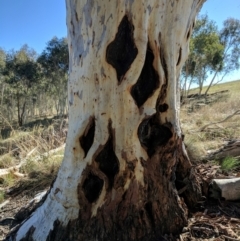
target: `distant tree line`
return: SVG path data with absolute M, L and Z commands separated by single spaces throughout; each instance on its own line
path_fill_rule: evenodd
M 37 115 L 45 115 L 53 114 L 62 115 L 67 113 L 67 95 L 68 65 L 68 48 L 66 38 L 57 38 L 55 37 L 48 42 L 46 47 L 40 55 L 37 54 L 35 50 L 26 45 L 22 46 L 18 51 L 12 50 L 7 52 L 0 48 L 0 87 L 1 91 L 0 96 L 0 119 L 3 123 L 8 122 L 12 123 L 15 119 L 20 127 L 25 123 L 28 118 L 32 118 Z
M 208 92 L 211 86 L 224 80 L 225 77 L 233 71 L 239 69 L 240 65 L 240 20 L 232 18 L 229 18 L 224 21 L 222 29 L 218 30 L 216 23 L 209 19 L 208 15 L 201 15 L 196 21 L 190 42 L 189 51 L 189 56 L 182 70 L 181 82 L 182 96 L 187 96 L 190 89 L 193 83 L 197 84 L 199 90 L 198 92 L 200 96 L 202 94 L 203 86 L 206 82 L 207 78 L 210 82 L 204 94 L 207 95 Z
M 28 120 L 36 116 L 56 114 L 61 115 L 66 114 L 68 106 L 67 101 L 68 60 L 68 52 L 67 39 L 54 37 L 47 43 L 46 47 L 39 56 L 34 49 L 24 44 L 18 51 L 14 50 L 6 51 L 0 48 L 0 123 L 13 122 L 15 119 L 20 127 Z M 230 18 L 224 21 L 223 28 L 219 31 L 215 22 L 209 19 L 207 14 L 199 17 L 196 21 L 189 47 L 189 56 L 182 70 L 181 83 L 182 96 L 186 96 L 193 83 L 197 84 L 199 88 L 199 94 L 201 94 L 203 86 L 209 76 L 211 76 L 211 81 L 204 95 L 208 93 L 210 87 L 217 82 L 216 80 L 220 75 L 220 82 L 227 75 L 240 67 L 240 20 Z

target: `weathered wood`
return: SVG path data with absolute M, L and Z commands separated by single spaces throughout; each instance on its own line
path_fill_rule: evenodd
M 232 140 L 225 144 L 223 147 L 216 151 L 210 154 L 207 158 L 208 159 L 222 160 L 227 157 L 239 157 L 240 155 L 240 140 Z
M 225 200 L 229 200 L 233 201 L 240 200 L 240 178 L 232 178 L 230 179 L 213 179 L 211 184 L 209 188 L 210 196 L 211 197 L 217 199 L 224 198 Z
M 233 114 L 232 114 L 228 116 L 222 120 L 217 122 L 210 123 L 206 125 L 205 125 L 202 127 L 201 127 L 199 131 L 203 131 L 208 127 L 211 125 L 214 125 L 222 123 L 228 120 L 233 117 L 233 116 L 238 115 L 240 114 L 240 110 L 235 111 Z

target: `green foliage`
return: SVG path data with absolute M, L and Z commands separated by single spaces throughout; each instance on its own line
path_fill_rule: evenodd
M 200 89 L 199 93 L 201 93 L 204 81 L 205 81 L 209 73 L 217 70 L 221 70 L 223 66 L 223 60 L 224 46 L 221 42 L 219 37 L 217 28 L 215 23 L 209 19 L 207 15 L 203 15 L 205 16 L 200 16 L 196 22 L 196 25 L 193 31 L 192 37 L 190 41 L 190 52 L 189 57 L 183 69 L 183 74 L 185 77 L 185 79 L 190 78 L 191 81 L 199 84 Z
M 49 76 L 51 76 L 57 71 L 62 73 L 60 74 L 64 74 L 68 72 L 68 50 L 67 39 L 65 38 L 57 39 L 59 38 L 54 37 L 47 43 L 47 47 L 46 48 L 38 58 L 38 62 L 42 65 L 44 69 L 44 73 Z
M 7 97 L 15 96 L 16 106 L 17 104 L 18 124 L 21 126 L 24 122 L 24 117 L 28 108 L 29 102 L 36 94 L 36 89 L 33 87 L 37 85 L 40 78 L 40 66 L 35 60 L 37 55 L 35 51 L 26 45 L 25 45 L 18 51 L 12 51 L 6 54 L 6 63 L 4 71 L 5 81 L 9 88 L 4 91 L 8 95 L 4 98 L 6 102 L 10 102 Z
M 2 75 L 2 73 L 5 67 L 6 59 L 6 54 L 4 50 L 0 48 L 0 75 Z
M 2 178 L 2 186 L 5 187 L 12 187 L 14 184 L 16 180 L 13 174 L 11 173 L 10 173 L 6 175 Z
M 231 18 L 228 19 L 223 22 L 223 28 L 220 32 L 220 40 L 223 45 L 225 48 L 224 56 L 225 60 L 225 62 L 224 60 L 225 66 L 224 66 L 226 71 L 230 72 L 236 69 L 239 69 L 240 65 L 240 20 Z
M 39 57 L 37 61 L 40 63 L 43 69 L 43 74 L 42 76 L 45 81 L 45 87 L 43 86 L 45 90 L 50 96 L 53 95 L 57 97 L 55 104 L 56 109 L 58 113 L 63 114 L 65 106 L 66 106 L 67 92 L 68 66 L 69 68 L 68 61 L 68 50 L 67 39 L 63 38 L 59 39 L 55 37 L 48 42 L 46 48 Z
M 213 84 L 217 75 L 222 76 L 222 79 L 228 74 L 232 71 L 238 69 L 240 65 L 240 20 L 230 18 L 225 21 L 224 22 L 223 30 L 219 31 L 218 30 L 215 22 L 209 19 L 207 15 L 203 15 L 198 18 L 195 25 L 190 43 L 190 52 L 189 57 L 185 64 L 183 68 L 182 76 L 184 80 L 183 87 L 187 93 L 187 83 L 189 83 L 189 87 L 194 82 L 198 84 L 199 88 L 199 94 L 201 94 L 202 88 L 204 83 L 211 73 L 212 74 L 212 78 L 209 85 L 205 93 L 205 95 L 208 93 L 209 89 Z
M 18 50 L 13 50 L 6 52 L 0 48 L 0 86 L 1 90 L 0 95 L 0 116 L 4 117 L 0 119 L 0 124 L 5 125 L 9 123 L 13 123 L 16 119 L 19 127 L 26 123 L 28 118 L 34 118 L 37 112 L 39 115 L 48 114 L 57 111 L 57 115 L 66 113 L 67 99 L 68 60 L 68 49 L 66 37 L 59 39 L 55 37 L 48 42 L 44 51 L 38 56 L 36 52 L 25 44 Z
M 4 201 L 5 197 L 5 192 L 1 190 L 0 191 L 0 203 L 2 203 Z
M 240 161 L 233 157 L 226 157 L 221 163 L 221 169 L 225 171 L 233 171 L 240 168 Z

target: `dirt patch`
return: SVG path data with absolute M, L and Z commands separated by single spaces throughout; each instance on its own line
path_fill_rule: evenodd
M 30 189 L 26 190 L 22 189 L 21 191 L 21 186 L 17 186 L 17 187 L 7 191 L 8 193 L 4 202 L 0 204 L 0 240 L 5 240 L 6 237 L 9 232 L 14 230 L 17 226 L 31 214 L 39 204 L 39 197 L 41 198 L 43 197 L 39 195 L 46 193 L 46 189 L 44 190 L 39 190 L 35 189 L 35 190 Z
M 213 200 L 206 198 L 206 199 L 198 203 L 194 210 L 191 210 L 189 216 L 187 225 L 179 236 L 175 237 L 171 235 L 167 235 L 163 236 L 162 240 L 169 241 L 187 241 L 204 240 L 229 241 L 240 240 L 240 202 L 233 202 L 221 200 Z M 9 190 L 5 201 L 0 205 L 0 240 L 4 240 L 9 232 L 17 227 L 23 220 L 27 218 L 30 214 L 39 204 L 33 200 L 36 195 L 48 189 L 40 190 L 36 188 L 35 190 L 20 185 L 10 190 Z M 216 165 L 213 165 L 209 164 L 202 164 L 195 167 L 202 181 L 203 192 L 207 198 L 208 192 L 208 183 L 214 178 L 222 178 L 234 175 L 240 175 L 239 173 L 222 173 Z M 7 202 L 2 208 L 1 206 L 5 202 Z

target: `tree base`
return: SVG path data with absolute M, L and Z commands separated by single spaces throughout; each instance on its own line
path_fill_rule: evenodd
M 95 216 L 92 211 L 94 204 L 89 203 L 81 192 L 81 185 L 79 185 L 79 206 L 81 207 L 77 219 L 69 221 L 66 227 L 57 219 L 49 233 L 46 240 L 57 241 L 65 240 L 80 241 L 84 240 L 93 241 L 103 241 L 108 240 L 113 241 L 117 240 L 122 241 L 145 241 L 162 240 L 163 234 L 179 234 L 187 223 L 188 213 L 188 209 L 185 203 L 193 207 L 201 195 L 198 183 L 193 171 L 190 163 L 182 150 L 182 142 L 179 140 L 174 142 L 170 141 L 146 161 L 142 160 L 142 164 L 144 168 L 144 185 L 138 182 L 134 176 L 134 166 L 129 167 L 125 174 L 116 179 L 112 188 L 108 189 L 105 200 L 102 206 L 98 208 Z M 37 230 L 32 226 L 28 231 L 22 240 L 34 240 L 33 235 Z M 129 189 L 124 189 L 125 183 L 130 180 Z M 179 183 L 186 185 L 188 186 L 184 190 Z M 181 192 L 180 198 L 177 191 Z M 5 240 L 16 240 L 11 238 Z M 173 149 L 178 150 L 174 152 Z

